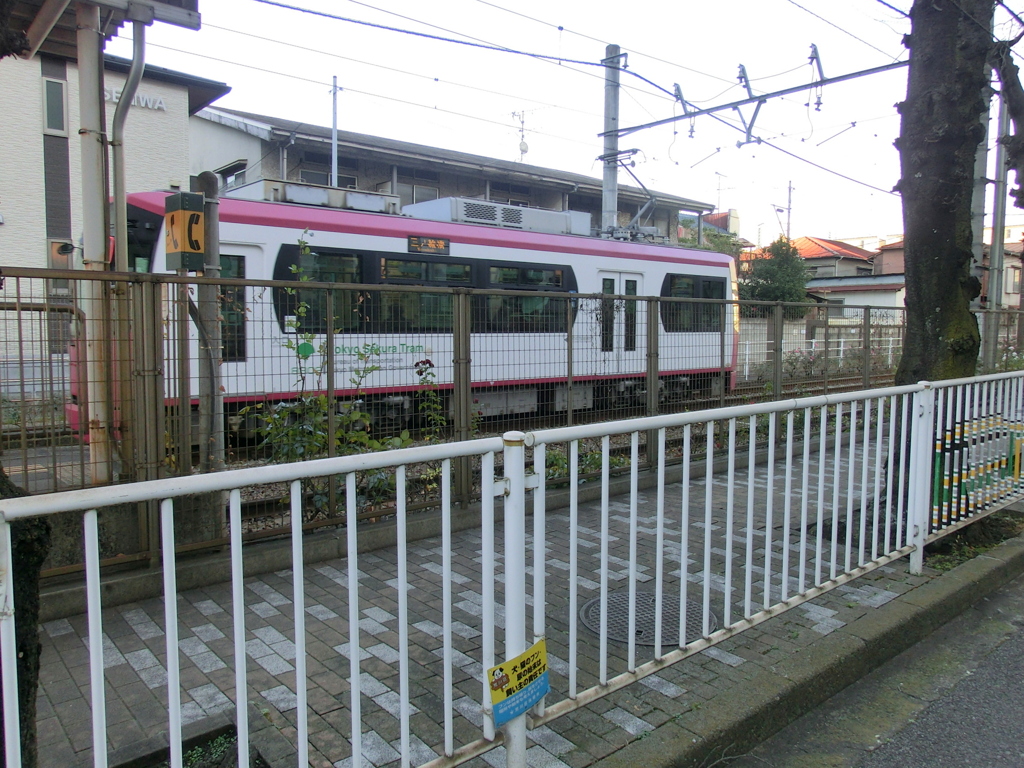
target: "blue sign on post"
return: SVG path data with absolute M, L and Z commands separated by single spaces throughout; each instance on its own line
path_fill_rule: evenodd
M 523 714 L 540 701 L 550 690 L 545 639 L 542 639 L 522 654 L 488 670 L 492 709 L 495 725 L 500 726 Z

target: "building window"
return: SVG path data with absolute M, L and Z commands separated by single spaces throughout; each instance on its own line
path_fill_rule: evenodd
M 43 133 L 51 135 L 67 136 L 67 100 L 65 82 L 61 80 L 43 78 Z
M 397 194 L 400 199 L 400 206 L 404 206 L 431 200 L 435 200 L 439 198 L 439 188 L 420 184 L 414 184 L 401 181 L 397 185 Z M 376 191 L 388 194 L 392 194 L 390 181 L 376 185 Z
M 489 201 L 493 202 L 524 207 L 529 207 L 530 203 L 530 196 L 531 192 L 529 186 L 491 182 L 490 187 Z
M 1020 283 L 1021 269 L 1018 267 L 1008 267 L 1005 271 L 1004 284 L 1004 293 L 1020 294 Z
M 330 172 L 303 169 L 300 172 L 300 180 L 304 183 L 325 186 L 330 186 Z M 357 178 L 353 176 L 339 175 L 338 180 L 337 187 L 342 188 L 357 188 Z
M 238 160 L 228 165 L 223 167 L 215 172 L 221 177 L 222 188 L 226 189 L 244 184 L 246 180 L 247 160 Z

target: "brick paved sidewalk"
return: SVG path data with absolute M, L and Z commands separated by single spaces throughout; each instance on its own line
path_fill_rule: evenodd
M 531 766 L 586 766 L 713 697 L 738 695 L 745 680 L 931 578 L 908 576 L 905 561 L 897 561 L 532 732 Z M 334 560 L 306 567 L 305 582 L 311 764 L 322 768 L 350 765 L 349 655 L 346 560 Z M 167 683 L 162 599 L 152 599 L 103 611 L 108 734 L 111 751 L 132 746 L 166 729 Z M 399 731 L 397 556 L 394 548 L 359 555 L 363 749 L 369 765 L 397 767 Z M 45 768 L 91 763 L 88 653 L 85 615 L 49 622 L 40 629 L 43 648 L 38 717 L 41 761 Z M 408 552 L 413 765 L 435 758 L 444 742 L 441 546 L 439 537 L 410 544 Z M 294 744 L 296 711 L 291 571 L 281 571 L 245 581 L 249 702 Z M 224 583 L 178 595 L 183 715 L 187 724 L 233 711 L 234 681 L 230 583 Z M 479 737 L 482 668 L 481 639 L 480 531 L 453 534 L 454 729 L 456 746 Z M 567 692 L 569 520 L 567 509 L 547 514 L 547 633 L 554 699 Z M 726 599 L 725 556 L 730 548 L 735 559 L 729 587 L 733 622 L 743 614 L 744 573 L 739 569 L 747 542 L 745 470 L 735 484 L 737 518 L 729 541 L 724 526 L 725 484 L 716 476 L 713 489 L 711 608 L 721 619 Z M 600 503 L 587 503 L 579 509 L 579 604 L 599 593 Z M 690 598 L 700 599 L 704 583 L 704 481 L 692 481 L 686 576 Z M 616 497 L 610 507 L 609 591 L 626 589 L 628 577 L 629 498 Z M 652 492 L 638 495 L 638 590 L 652 589 L 655 570 L 655 502 Z M 666 492 L 665 591 L 678 600 L 680 580 L 680 487 L 677 483 Z M 766 477 L 763 465 L 754 482 L 756 513 L 750 525 L 758 566 L 752 569 L 754 611 L 763 599 Z M 598 638 L 580 623 L 577 662 L 580 691 L 598 682 Z M 785 519 L 781 510 L 781 483 L 776 479 L 771 592 L 778 598 Z M 801 552 L 794 519 L 789 530 L 789 593 L 794 592 Z M 627 670 L 626 644 L 609 642 L 609 677 Z M 467 766 L 505 765 L 500 746 Z M 847 489 L 844 483 L 839 509 L 846 510 L 846 492 L 861 499 L 859 482 Z M 495 623 L 503 627 L 502 586 L 499 582 Z M 638 664 L 653 657 L 651 647 L 637 646 Z M 278 765 L 294 765 L 294 754 L 279 756 Z M 814 575 L 814 559 L 807 559 L 807 573 Z M 502 579 L 499 541 L 497 580 Z M 495 656 L 502 652 L 499 629 Z

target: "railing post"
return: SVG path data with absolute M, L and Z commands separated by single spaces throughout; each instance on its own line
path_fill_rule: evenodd
M 512 431 L 504 433 L 504 475 L 509 490 L 504 503 L 505 615 L 506 622 L 505 639 L 505 659 L 511 659 L 526 651 L 526 572 L 525 435 L 521 432 Z M 526 713 L 508 721 L 505 727 L 506 768 L 526 768 Z
M 646 410 L 647 416 L 656 416 L 659 412 L 660 387 L 659 332 L 659 300 L 655 298 L 649 298 L 646 303 L 646 337 L 646 389 L 647 393 L 646 404 Z M 646 459 L 649 466 L 657 466 L 657 430 L 649 430 L 646 435 Z
M 935 434 L 934 410 L 935 404 L 935 391 L 929 382 L 919 382 L 922 389 L 914 394 L 911 426 L 910 457 L 906 465 L 910 477 L 908 505 L 908 525 L 910 542 L 915 548 L 910 557 L 910 573 L 916 576 L 922 573 L 925 542 L 929 531 L 930 509 L 931 503 L 932 459 L 934 450 Z
M 6 752 L 6 768 L 21 768 L 20 706 L 17 667 L 17 639 L 15 627 L 13 586 L 13 554 L 10 524 L 0 514 L 0 663 L 2 670 L 3 729 Z

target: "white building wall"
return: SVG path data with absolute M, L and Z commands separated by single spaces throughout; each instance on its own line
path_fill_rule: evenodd
M 139 97 L 147 97 L 150 107 L 135 105 L 130 109 L 125 126 L 126 182 L 128 192 L 140 192 L 177 186 L 187 191 L 189 183 L 189 131 L 188 92 L 185 86 L 144 79 L 137 88 Z M 123 87 L 126 76 L 108 72 L 105 78 L 105 85 L 108 95 L 106 114 L 109 135 L 116 104 L 111 98 Z M 74 90 L 77 98 L 77 70 L 69 65 L 69 80 L 75 79 Z
M 833 290 L 826 292 L 821 292 L 822 296 L 833 300 L 842 299 L 846 305 L 855 306 L 866 306 L 884 308 L 903 308 L 905 304 L 905 288 L 898 291 L 847 291 Z M 813 292 L 814 288 L 808 288 Z
M 192 116 L 189 121 L 190 144 L 192 148 L 190 164 L 190 173 L 195 176 L 204 171 L 215 171 L 237 160 L 245 160 L 247 164 L 247 180 L 253 180 L 260 177 L 270 178 L 274 175 L 261 166 L 267 164 L 272 165 L 275 170 L 278 165 L 277 150 L 271 150 L 270 155 L 264 159 L 264 142 L 258 137 L 246 134 L 236 129 L 216 123 L 198 116 Z
M 0 154 L 0 214 L 5 222 L 0 226 L 0 265 L 27 267 L 45 266 L 46 257 L 43 162 L 42 97 L 40 66 L 38 61 L 27 62 L 9 57 L 0 61 L 0 113 L 3 117 L 4 150 Z
M 27 60 L 10 57 L 0 61 L 0 115 L 4 116 L 4 151 L 0 155 L 0 210 L 5 222 L 0 228 L 0 265 L 46 268 L 48 255 L 46 238 L 43 151 L 43 83 L 39 58 Z M 152 107 L 132 106 L 125 127 L 126 183 L 129 192 L 165 189 L 175 185 L 188 189 L 189 169 L 188 90 L 184 86 L 144 78 L 138 91 Z M 77 241 L 81 235 L 81 212 L 82 206 L 80 121 L 77 66 L 70 61 L 67 66 L 67 105 L 72 237 Z M 126 76 L 108 71 L 104 74 L 107 93 L 106 112 L 108 136 L 116 105 L 113 100 Z

